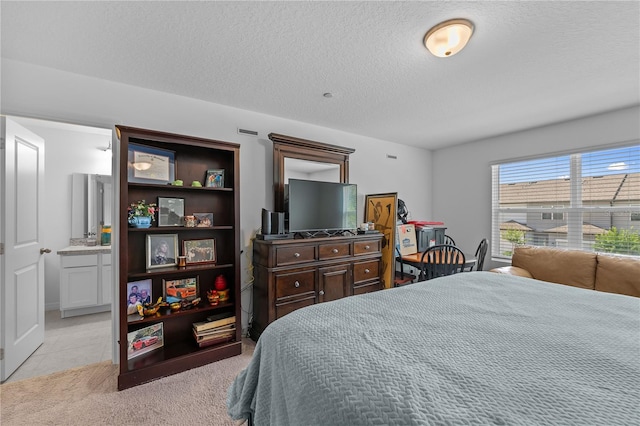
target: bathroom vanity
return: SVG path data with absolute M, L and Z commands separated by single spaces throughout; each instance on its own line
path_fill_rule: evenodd
M 112 220 L 113 196 L 112 177 L 104 175 L 73 173 L 71 177 L 72 197 L 71 214 L 71 232 L 70 245 L 56 252 L 60 257 L 60 309 L 62 318 L 101 312 L 110 311 L 114 291 L 111 246 L 100 246 L 100 231 L 103 226 L 111 226 Z
M 112 284 L 111 246 L 89 246 L 79 245 L 67 247 L 56 252 L 60 257 L 60 309 L 62 318 L 101 312 L 110 311 L 113 291 Z

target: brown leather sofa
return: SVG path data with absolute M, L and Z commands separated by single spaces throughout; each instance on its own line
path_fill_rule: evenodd
M 568 250 L 548 247 L 516 246 L 512 258 L 512 265 L 493 269 L 492 272 L 516 275 L 556 283 L 607 292 L 640 297 L 640 259 L 575 250 Z

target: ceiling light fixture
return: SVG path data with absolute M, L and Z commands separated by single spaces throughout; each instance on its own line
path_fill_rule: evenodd
M 424 43 L 427 49 L 434 55 L 438 57 L 448 57 L 454 55 L 463 49 L 470 39 L 474 29 L 474 25 L 469 20 L 463 19 L 452 19 L 440 23 L 429 30 L 424 37 Z

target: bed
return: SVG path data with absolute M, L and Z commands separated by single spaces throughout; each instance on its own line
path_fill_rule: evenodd
M 236 378 L 228 390 L 227 405 L 229 415 L 235 420 L 250 419 L 255 425 L 410 425 L 443 424 L 554 425 L 563 424 L 594 425 L 640 425 L 640 298 L 577 288 L 525 278 L 485 272 L 459 274 L 312 306 L 296 311 L 270 324 L 259 339 L 251 363 Z

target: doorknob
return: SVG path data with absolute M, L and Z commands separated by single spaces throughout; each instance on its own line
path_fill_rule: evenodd
M 51 253 L 51 249 L 45 248 L 41 248 L 40 250 L 40 254 L 42 254 Z

